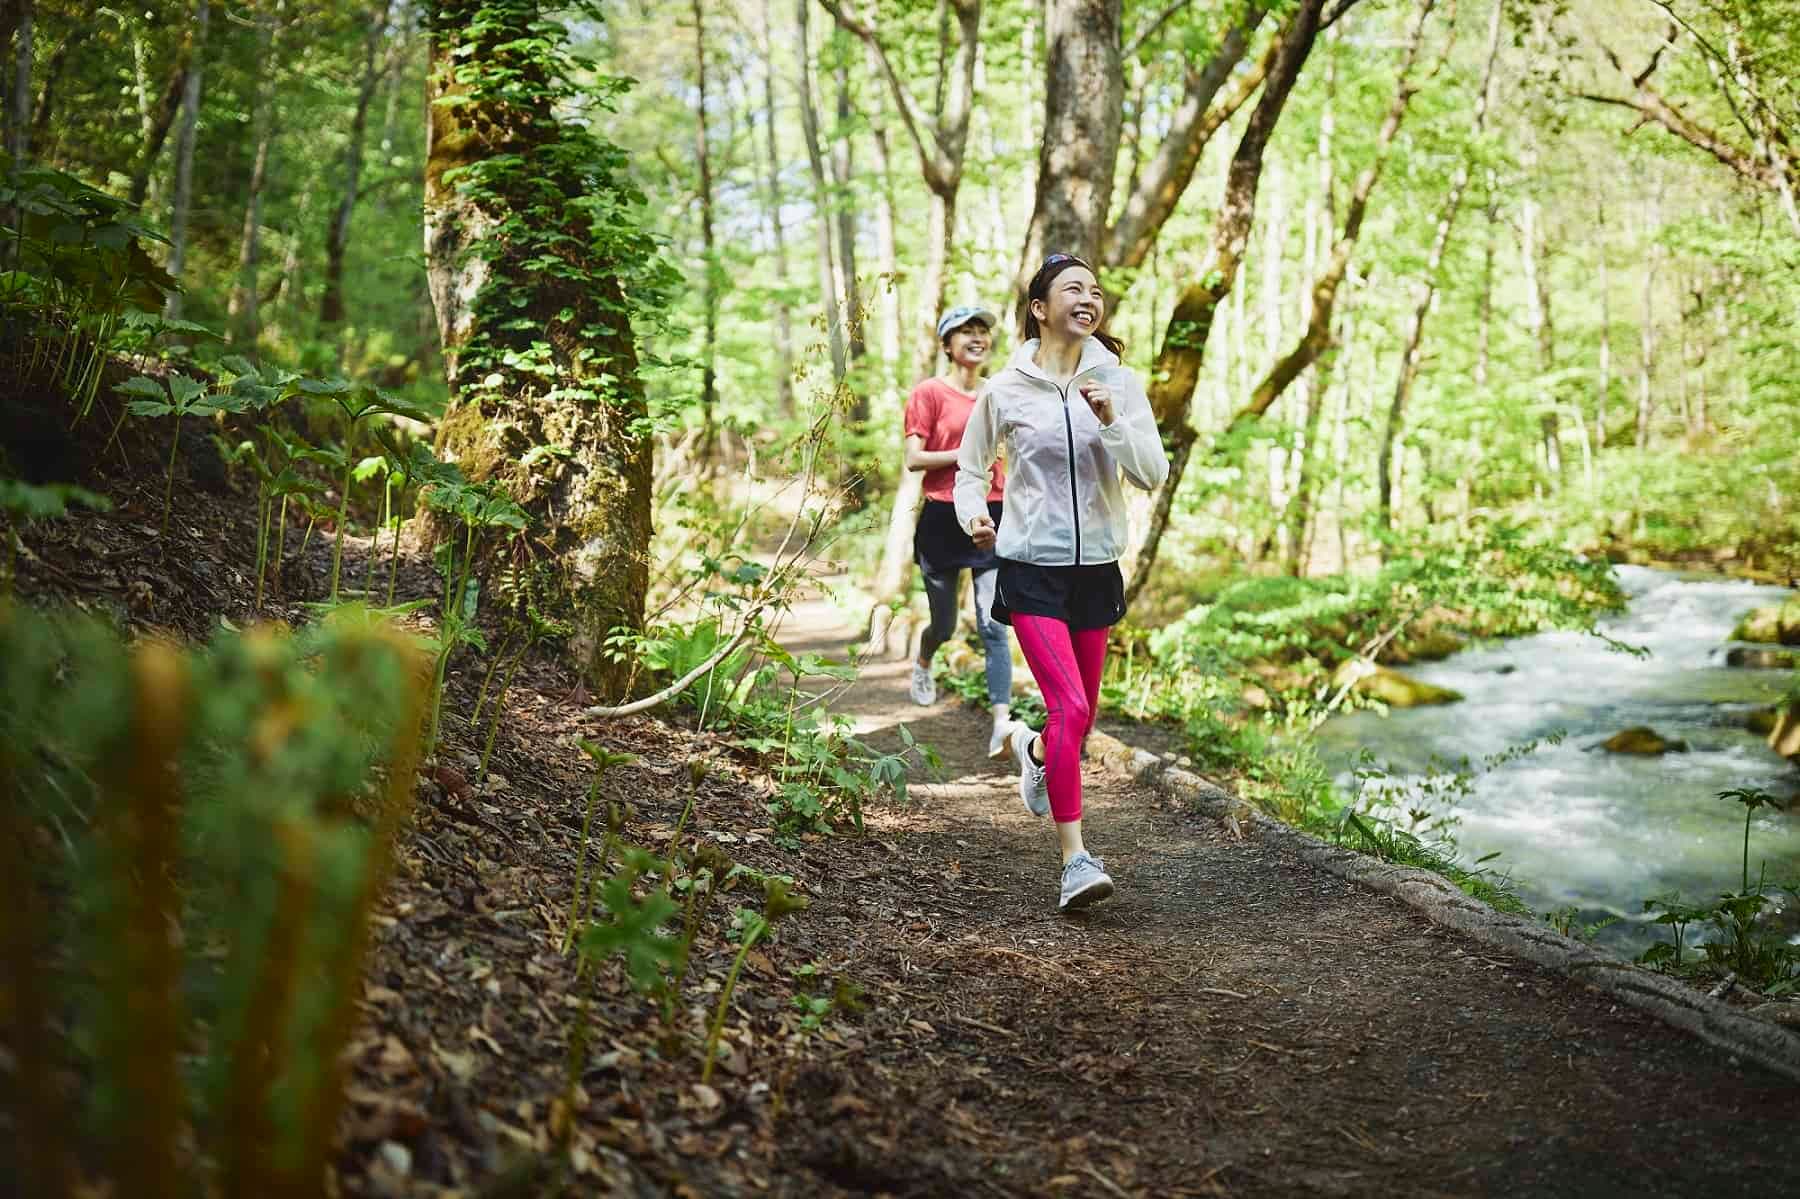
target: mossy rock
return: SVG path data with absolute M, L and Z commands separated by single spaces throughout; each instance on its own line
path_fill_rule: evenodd
M 1356 679 L 1352 690 L 1379 700 L 1391 708 L 1409 708 L 1458 702 L 1464 698 L 1460 692 L 1420 681 L 1386 667 L 1376 666 Z M 1345 669 L 1353 668 L 1355 664 L 1350 663 Z
M 1401 662 L 1442 660 L 1466 648 L 1467 643 L 1464 638 L 1447 628 L 1434 627 L 1413 638 L 1406 640 L 1399 648 L 1395 660 Z
M 1774 721 L 1767 736 L 1769 746 L 1777 753 L 1800 766 L 1800 703 L 1792 703 L 1774 714 Z
M 1744 720 L 1744 727 L 1753 733 L 1766 737 L 1775 729 L 1779 716 L 1777 709 L 1771 707 L 1754 710 L 1747 714 Z
M 1800 646 L 1800 600 L 1790 600 L 1782 604 L 1755 608 L 1741 619 L 1732 634 L 1731 640 L 1756 643 Z
M 1800 656 L 1791 651 L 1754 647 L 1737 646 L 1727 651 L 1726 662 L 1729 667 L 1787 670 L 1800 666 Z
M 1599 745 L 1608 752 L 1645 756 L 1658 756 L 1670 752 L 1687 752 L 1688 746 L 1684 741 L 1666 739 L 1647 726 L 1633 726 L 1615 734 Z

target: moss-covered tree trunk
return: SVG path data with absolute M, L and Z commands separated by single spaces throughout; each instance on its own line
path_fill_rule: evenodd
M 556 605 L 576 629 L 571 648 L 605 697 L 619 697 L 632 665 L 604 652 L 609 633 L 642 627 L 647 586 L 652 449 L 631 321 L 634 280 L 645 280 L 658 255 L 631 214 L 638 198 L 624 177 L 622 152 L 559 118 L 560 102 L 571 96 L 572 65 L 562 50 L 561 31 L 537 0 L 438 0 L 430 6 L 432 33 L 424 228 L 429 280 L 450 382 L 451 406 L 439 429 L 438 449 L 475 481 L 500 479 L 533 516 L 532 545 L 555 585 Z

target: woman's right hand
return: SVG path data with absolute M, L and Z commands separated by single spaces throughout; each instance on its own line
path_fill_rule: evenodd
M 976 548 L 984 551 L 991 550 L 995 545 L 997 533 L 995 524 L 990 516 L 985 515 L 974 518 L 969 529 L 969 534 Z

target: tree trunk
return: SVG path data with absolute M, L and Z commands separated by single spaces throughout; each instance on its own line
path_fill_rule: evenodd
M 190 68 L 196 66 L 196 47 L 193 33 L 191 29 L 184 44 L 182 56 L 171 75 L 156 106 L 146 114 L 144 122 L 144 145 L 133 166 L 128 196 L 134 206 L 142 206 L 149 190 L 151 176 L 168 134 L 181 110 Z
M 929 113 L 914 96 L 884 48 L 871 17 L 855 15 L 843 0 L 820 0 L 842 29 L 862 39 L 875 57 L 919 157 L 923 181 L 931 195 L 923 286 L 919 299 L 917 373 L 922 376 L 935 372 L 938 347 L 934 325 L 945 303 L 948 259 L 955 238 L 957 205 L 972 109 L 981 17 L 981 0 L 943 0 L 939 6 L 933 103 Z M 958 31 L 954 57 L 951 52 L 952 15 Z
M 813 61 L 810 43 L 808 14 L 812 0 L 796 0 L 800 75 L 797 81 L 804 137 L 813 184 L 819 282 L 834 382 L 843 383 L 847 368 L 844 334 L 835 280 L 837 272 L 833 249 L 831 203 L 820 141 L 819 123 L 812 88 Z
M 1122 124 L 1123 82 L 1120 53 L 1121 0 L 1047 0 L 1046 28 L 1048 53 L 1045 77 L 1045 117 L 1040 149 L 1035 202 L 1020 258 L 1016 313 L 1022 320 L 1024 287 L 1047 253 L 1072 253 L 1098 265 L 1110 205 Z
M 718 262 L 714 230 L 714 195 L 708 127 L 708 90 L 705 18 L 703 0 L 693 0 L 692 9 L 695 25 L 695 57 L 697 85 L 695 143 L 701 223 L 703 265 L 702 271 L 703 341 L 701 353 L 701 382 L 702 432 L 700 458 L 703 464 L 711 461 L 716 417 L 716 350 L 721 273 Z
M 899 271 L 891 157 L 883 106 L 877 105 L 870 130 L 876 161 L 876 216 L 877 268 L 882 281 L 880 322 L 882 375 L 881 385 L 885 392 L 896 388 L 902 342 L 900 290 L 897 281 Z
M 259 294 L 256 280 L 260 261 L 262 202 L 274 132 L 272 79 L 275 68 L 276 28 L 283 2 L 277 0 L 274 10 L 258 13 L 258 73 L 253 105 L 253 133 L 255 149 L 240 241 L 236 278 L 228 302 L 227 340 L 233 345 L 254 345 L 259 335 Z
M 795 411 L 793 380 L 794 367 L 791 313 L 785 291 L 789 276 L 789 269 L 783 212 L 783 195 L 780 178 L 781 160 L 777 137 L 775 91 L 775 77 L 770 0 L 763 0 L 761 10 L 764 60 L 763 90 L 766 158 L 764 165 L 768 208 L 776 269 L 776 286 L 780 291 L 775 303 L 776 348 L 779 376 L 776 382 L 777 403 L 782 415 L 792 417 Z
M 1383 531 L 1393 528 L 1394 497 L 1392 493 L 1394 449 L 1404 423 L 1406 407 L 1420 367 L 1425 324 L 1435 297 L 1438 274 L 1470 175 L 1470 163 L 1466 158 L 1458 167 L 1437 218 L 1436 230 L 1422 280 L 1418 285 L 1403 344 L 1400 367 L 1381 440 L 1377 463 L 1378 519 Z M 1472 121 L 1472 137 L 1478 139 L 1485 128 L 1499 46 L 1504 0 L 1496 0 L 1489 27 L 1485 63 Z
M 1600 310 L 1600 341 L 1598 355 L 1598 383 L 1594 411 L 1594 445 L 1596 453 L 1605 447 L 1611 378 L 1610 319 L 1610 278 L 1609 257 L 1606 240 L 1606 209 L 1603 193 L 1597 201 L 1595 242 L 1599 259 L 1598 287 Z
M 356 103 L 344 151 L 342 191 L 326 236 L 326 268 L 319 317 L 322 327 L 343 323 L 346 315 L 343 288 L 344 263 L 348 248 L 351 222 L 357 200 L 363 163 L 368 112 L 386 65 L 379 54 L 391 14 L 392 0 L 378 0 L 377 6 L 371 11 L 372 21 L 364 43 L 364 62 Z M 342 362 L 343 346 L 340 338 L 338 353 Z
M 1651 384 L 1656 347 L 1655 314 L 1654 302 L 1661 248 L 1652 241 L 1647 256 L 1647 266 L 1640 332 L 1639 391 L 1636 412 L 1635 445 L 1640 451 L 1649 449 L 1653 413 Z M 1661 206 L 1660 186 L 1654 197 L 1652 213 L 1646 225 L 1646 231 L 1652 238 L 1660 224 Z
M 840 268 L 846 338 L 847 379 L 851 394 L 847 430 L 860 435 L 867 430 L 870 416 L 869 385 L 859 369 L 866 356 L 865 317 L 856 263 L 856 206 L 851 197 L 855 185 L 852 130 L 853 111 L 844 54 L 840 53 L 834 73 L 837 125 L 833 133 L 832 170 L 838 202 L 836 206 L 837 260 Z M 867 492 L 866 463 L 850 458 L 842 483 L 847 510 L 861 510 Z
M 616 161 L 624 157 L 581 126 L 562 123 L 559 104 L 573 93 L 573 65 L 561 49 L 565 35 L 538 0 L 437 0 L 430 8 L 432 35 L 423 226 L 429 279 L 452 398 L 439 430 L 439 449 L 474 480 L 500 480 L 534 518 L 531 545 L 551 577 L 544 602 L 574 625 L 571 648 L 604 697 L 617 698 L 628 684 L 634 663 L 604 651 L 610 634 L 642 628 L 651 530 L 651 443 L 628 298 L 619 279 L 630 261 L 657 253 L 648 234 L 616 226 L 596 240 L 591 212 L 626 206 L 633 187 Z M 531 162 L 526 174 L 495 165 L 497 160 Z M 556 271 L 541 269 L 546 255 L 560 262 Z M 533 454 L 536 447 L 558 447 L 558 454 Z
M 1347 205 L 1343 229 L 1333 245 L 1326 266 L 1312 285 L 1307 328 L 1291 351 L 1277 362 L 1257 387 L 1240 415 L 1244 420 L 1262 416 L 1274 402 L 1328 348 L 1337 293 L 1348 270 L 1370 197 L 1384 170 L 1393 143 L 1418 85 L 1412 75 L 1423 41 L 1425 26 L 1437 0 L 1419 0 L 1408 39 L 1395 93 L 1379 130 L 1373 159 L 1358 178 Z
M 1126 602 L 1134 601 L 1149 575 L 1197 434 L 1190 420 L 1189 412 L 1216 312 L 1234 287 L 1253 220 L 1264 152 L 1288 98 L 1316 41 L 1324 0 L 1301 0 L 1285 31 L 1260 98 L 1249 119 L 1228 167 L 1225 192 L 1214 220 L 1210 251 L 1195 279 L 1184 287 L 1175 303 L 1150 375 L 1149 400 L 1170 455 L 1169 476 L 1154 498 L 1145 539 L 1131 567 Z
M 1301 442 L 1296 452 L 1297 459 L 1293 501 L 1289 510 L 1286 571 L 1291 575 L 1302 576 L 1306 569 L 1319 452 L 1318 437 L 1330 384 L 1329 362 L 1334 354 L 1301 377 L 1305 415 Z M 1336 230 L 1336 183 L 1333 152 L 1337 71 L 1337 37 L 1335 31 L 1326 31 L 1327 54 L 1324 63 L 1324 99 L 1321 109 L 1316 157 L 1319 176 L 1319 195 L 1316 219 L 1309 206 L 1308 249 L 1308 272 L 1315 269 L 1326 239 Z M 1317 300 L 1310 291 L 1303 293 L 1303 319 L 1310 329 L 1317 311 Z M 1334 344 L 1340 335 L 1333 333 Z
M 13 68 L 12 91 L 8 108 L 7 149 L 17 163 L 23 164 L 29 156 L 31 120 L 31 83 L 33 58 L 34 0 L 19 0 L 14 35 L 16 39 Z
M 1527 198 L 1522 206 L 1521 229 L 1522 266 L 1528 306 L 1528 323 L 1539 350 L 1539 375 L 1548 380 L 1555 372 L 1554 335 L 1547 270 L 1542 261 L 1542 240 L 1540 208 L 1535 200 Z M 1540 396 L 1539 405 L 1547 410 L 1539 418 L 1547 473 L 1553 490 L 1561 471 L 1555 407 L 1558 396 L 1553 392 Z
M 847 69 L 841 57 L 834 71 L 837 125 L 833 135 L 832 170 L 838 201 L 836 205 L 837 262 L 842 275 L 841 289 L 845 310 L 847 365 L 853 372 L 866 354 L 865 323 L 859 277 L 856 264 L 857 206 L 852 197 L 855 180 L 852 129 L 855 112 L 852 103 Z M 869 413 L 867 386 L 860 382 L 856 385 L 851 420 L 866 423 Z
M 169 275 L 179 282 L 184 271 L 192 190 L 192 171 L 202 84 L 202 70 L 209 13 L 209 0 L 197 0 L 194 12 L 193 54 L 186 76 L 182 95 L 177 142 L 176 177 L 170 224 L 170 250 L 167 268 Z M 167 298 L 164 311 L 169 318 L 179 318 L 182 308 L 182 292 L 173 290 Z

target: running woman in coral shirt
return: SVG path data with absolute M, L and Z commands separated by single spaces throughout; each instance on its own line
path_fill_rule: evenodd
M 945 312 L 936 328 L 949 362 L 944 373 L 922 381 L 912 390 L 904 415 L 905 463 L 908 470 L 923 471 L 924 502 L 915 533 L 915 558 L 923 577 L 931 614 L 912 673 L 911 696 L 916 704 L 931 705 L 937 698 L 930 665 L 936 652 L 954 634 L 961 571 L 971 571 L 977 630 L 985 648 L 987 692 L 993 721 L 988 753 L 995 758 L 1007 753 L 1012 663 L 1007 629 L 992 618 L 996 567 L 992 546 L 978 547 L 957 519 L 955 501 L 957 455 L 992 345 L 993 313 L 964 305 Z M 988 467 L 985 508 L 997 526 L 1001 518 L 1005 469 L 996 461 Z

